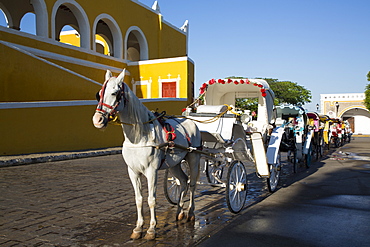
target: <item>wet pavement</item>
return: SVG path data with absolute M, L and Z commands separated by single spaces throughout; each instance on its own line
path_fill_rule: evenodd
M 308 170 L 302 167 L 299 173 L 293 175 L 293 169 L 283 156 L 283 165 L 279 190 L 273 194 L 269 193 L 264 179 L 257 178 L 253 172 L 254 167 L 248 167 L 249 175 L 249 191 L 245 209 L 239 214 L 230 213 L 226 204 L 224 188 L 202 185 L 198 186 L 196 194 L 196 222 L 175 222 L 176 207 L 167 202 L 163 193 L 164 170 L 159 172 L 157 196 L 157 237 L 155 241 L 137 240 L 133 241 L 129 238 L 136 221 L 136 210 L 133 191 L 122 157 L 113 150 L 111 155 L 84 158 L 24 165 L 4 167 L 0 167 L 0 246 L 195 246 L 229 246 L 235 244 L 246 246 L 364 246 L 359 244 L 370 243 L 369 223 L 370 219 L 370 160 L 370 138 L 356 138 L 354 141 L 329 154 L 322 160 L 313 164 Z M 149 216 L 145 199 L 144 208 L 147 227 Z M 205 182 L 205 176 L 202 172 L 200 182 Z
M 261 202 L 250 207 L 243 211 L 243 214 L 220 231 L 201 243 L 201 247 L 212 246 L 303 246 L 311 247 L 315 246 L 356 247 L 369 246 L 370 238 L 370 138 L 357 138 L 351 142 L 341 147 L 321 161 L 314 164 L 306 171 L 297 174 L 289 179 L 291 184 L 284 186 Z
M 229 212 L 226 204 L 224 188 L 202 185 L 198 186 L 196 194 L 196 214 L 197 218 L 194 223 L 180 222 L 175 221 L 176 207 L 167 202 L 163 193 L 164 171 L 159 172 L 159 181 L 157 193 L 157 237 L 155 241 L 137 240 L 130 240 L 130 235 L 136 221 L 136 209 L 133 190 L 121 155 L 111 155 L 42 163 L 4 167 L 0 168 L 0 246 L 139 246 L 190 246 L 200 242 L 207 237 L 238 216 Z M 248 205 L 252 204 L 268 195 L 264 181 L 257 178 L 254 174 L 250 174 L 250 193 L 248 197 Z M 59 159 L 59 155 L 53 154 L 38 155 L 16 158 L 22 162 L 29 162 L 30 159 L 42 161 L 54 158 Z M 144 185 L 144 207 L 147 225 L 149 220 L 148 207 L 146 203 L 146 185 Z M 201 174 L 200 182 L 206 182 L 205 174 Z M 9 166 L 10 161 L 2 163 Z

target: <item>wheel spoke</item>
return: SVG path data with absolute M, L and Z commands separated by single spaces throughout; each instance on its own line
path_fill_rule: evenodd
M 240 211 L 243 207 L 246 199 L 247 191 L 247 174 L 244 165 L 240 162 L 234 161 L 229 168 L 228 173 L 228 181 L 226 189 L 226 199 L 230 212 L 236 213 Z

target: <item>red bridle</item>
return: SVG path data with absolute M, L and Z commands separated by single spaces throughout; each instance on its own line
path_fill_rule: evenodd
M 124 99 L 123 100 L 126 101 L 126 98 L 124 96 L 124 83 L 121 88 L 120 86 L 120 91 L 116 94 L 118 94 L 116 97 L 116 102 L 114 105 L 110 105 L 103 102 L 107 84 L 109 80 L 107 80 L 103 85 L 101 90 L 99 92 L 99 102 L 97 106 L 96 111 L 108 116 L 113 116 L 116 114 L 116 110 L 122 100 L 122 97 L 124 97 Z M 103 106 L 109 109 L 111 110 L 109 111 L 105 111 L 107 110 L 103 109 Z

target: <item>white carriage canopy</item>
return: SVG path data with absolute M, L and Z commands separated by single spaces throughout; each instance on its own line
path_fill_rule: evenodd
M 221 105 L 225 104 L 235 106 L 235 102 L 237 98 L 258 98 L 258 113 L 259 117 L 264 116 L 268 122 L 271 120 L 273 111 L 274 101 L 275 96 L 273 91 L 270 89 L 269 85 L 265 80 L 261 79 L 245 79 L 212 79 L 202 85 L 200 89 L 200 94 L 204 94 L 204 101 L 205 105 Z

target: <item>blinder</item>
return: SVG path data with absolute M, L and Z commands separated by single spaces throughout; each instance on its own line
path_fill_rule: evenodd
M 96 110 L 97 111 L 103 113 L 103 114 L 108 116 L 108 121 L 112 120 L 116 114 L 116 110 L 120 103 L 122 101 L 126 102 L 127 100 L 124 94 L 124 84 L 123 87 L 119 86 L 119 89 L 115 92 L 111 94 L 116 97 L 116 103 L 113 105 L 109 105 L 103 102 L 104 98 L 105 91 L 107 82 L 106 81 L 103 85 L 102 89 L 96 93 L 96 100 L 99 102 L 97 107 Z M 103 109 L 103 105 L 104 106 L 110 109 L 110 111 L 107 111 Z M 123 100 L 122 98 L 123 96 Z
M 97 101 L 99 102 L 100 100 L 100 91 L 98 91 L 95 96 Z

